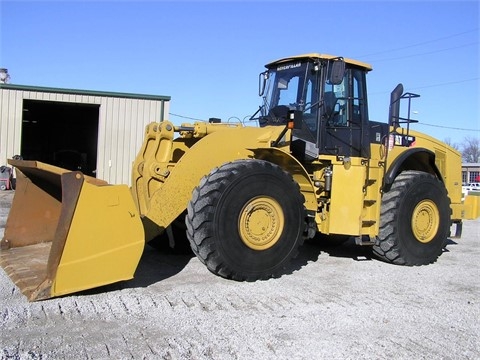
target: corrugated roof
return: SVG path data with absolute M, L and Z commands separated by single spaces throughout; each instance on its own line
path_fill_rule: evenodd
M 115 92 L 99 91 L 89 90 L 73 89 L 57 88 L 47 87 L 33 86 L 10 84 L 0 84 L 0 89 L 4 89 L 24 91 L 29 91 L 51 93 L 71 94 L 78 95 L 96 96 L 105 97 L 129 98 L 134 99 L 156 100 L 163 101 L 170 101 L 172 97 L 168 96 L 158 95 L 143 94 L 129 93 Z

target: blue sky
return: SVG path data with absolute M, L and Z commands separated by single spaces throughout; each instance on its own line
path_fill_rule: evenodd
M 406 91 L 422 94 L 412 105 L 419 123 L 412 128 L 430 134 L 442 140 L 448 138 L 459 145 L 466 136 L 480 137 L 479 74 L 479 1 L 240 1 L 16 1 L 0 0 L 0 67 L 8 68 L 13 84 L 164 95 L 172 96 L 170 113 L 198 119 L 213 117 L 243 119 L 257 110 L 261 102 L 257 94 L 259 72 L 264 71 L 264 64 L 281 57 L 310 52 L 318 52 L 358 59 L 373 64 L 373 70 L 368 76 L 369 103 L 371 120 L 387 121 L 390 91 L 401 81 Z M 172 115 L 170 119 L 179 124 L 188 120 Z

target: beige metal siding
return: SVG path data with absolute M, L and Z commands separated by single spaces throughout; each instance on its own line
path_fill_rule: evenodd
M 64 102 L 90 104 L 99 104 L 97 164 L 97 178 L 103 179 L 112 184 L 126 184 L 131 185 L 131 177 L 132 163 L 142 143 L 146 125 L 152 121 L 160 121 L 167 118 L 169 110 L 169 100 L 163 100 L 90 95 L 20 90 L 15 90 L 0 88 L 0 165 L 6 164 L 7 159 L 20 153 L 23 103 L 23 99 L 34 100 Z
M 0 165 L 7 165 L 7 158 L 10 158 L 20 153 L 21 130 L 22 122 L 22 110 L 23 98 L 21 93 L 15 91 L 0 89 Z
M 168 111 L 168 103 L 159 101 L 141 99 L 133 101 L 131 99 L 113 98 L 103 98 L 100 110 L 100 115 L 98 139 L 97 172 L 97 177 L 104 179 L 113 184 L 125 183 L 131 185 L 131 173 L 133 161 L 143 141 L 144 132 L 147 124 L 152 121 L 158 121 L 165 118 Z

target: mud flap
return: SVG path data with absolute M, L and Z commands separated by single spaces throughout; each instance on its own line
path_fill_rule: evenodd
M 20 290 L 31 301 L 39 300 L 71 293 L 132 278 L 144 248 L 144 230 L 139 214 L 134 204 L 129 188 L 125 185 L 111 185 L 101 180 L 85 176 L 80 172 L 75 172 L 34 161 L 11 160 L 8 162 L 16 168 L 17 186 L 1 243 L 0 264 Z

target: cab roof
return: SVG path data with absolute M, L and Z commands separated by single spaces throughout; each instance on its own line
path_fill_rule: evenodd
M 272 66 L 295 60 L 316 59 L 330 60 L 331 59 L 338 58 L 338 56 L 316 53 L 309 53 L 307 54 L 297 55 L 280 59 L 269 63 L 264 66 L 267 68 L 271 68 Z M 354 59 L 344 58 L 344 61 L 349 64 L 363 68 L 368 71 L 372 71 L 372 67 L 370 64 L 355 60 Z

